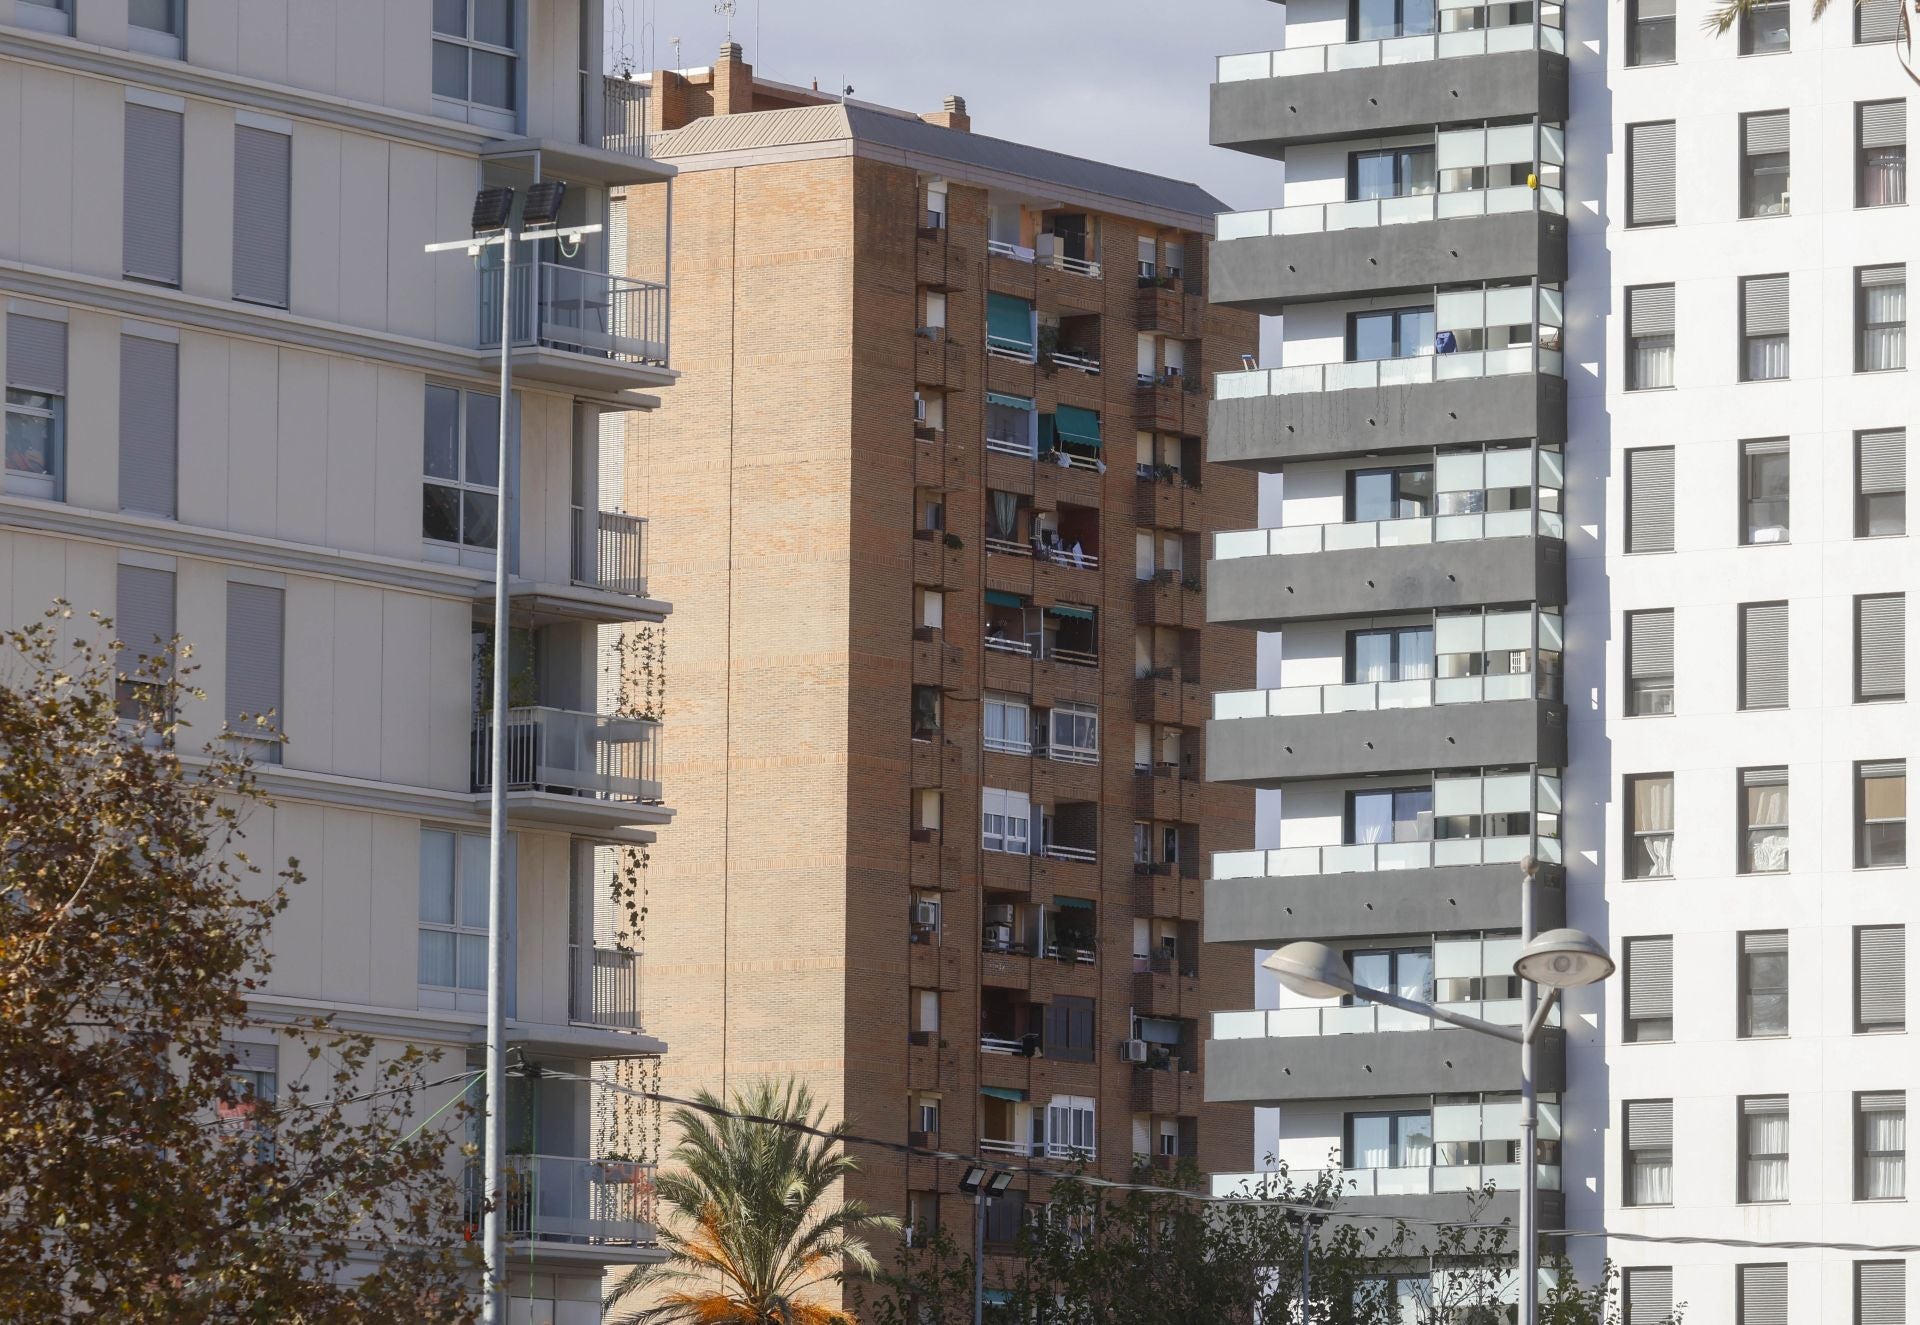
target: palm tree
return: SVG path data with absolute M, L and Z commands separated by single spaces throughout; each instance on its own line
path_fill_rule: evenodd
M 1912 60 L 1913 28 L 1907 5 L 1914 4 L 1916 13 L 1920 13 L 1920 4 L 1913 0 L 1895 0 L 1894 7 L 1897 22 L 1894 46 L 1897 59 L 1910 79 L 1920 84 L 1920 73 L 1916 73 Z M 1719 35 L 1724 35 L 1766 0 L 1725 0 L 1719 7 L 1711 10 L 1704 21 L 1704 28 Z M 1821 19 L 1832 0 L 1814 0 L 1810 16 L 1815 20 Z M 1867 0 L 1851 0 L 1850 8 L 1863 5 Z
M 800 1299 L 812 1288 L 842 1281 L 849 1269 L 872 1273 L 877 1263 L 860 1234 L 899 1229 L 899 1220 L 872 1212 L 858 1200 L 825 1206 L 834 1185 L 858 1167 L 838 1146 L 847 1125 L 823 1128 L 825 1113 L 805 1086 L 789 1080 L 781 1087 L 767 1082 L 735 1095 L 730 1109 L 705 1090 L 670 1118 L 680 1137 L 672 1152 L 674 1167 L 660 1175 L 656 1189 L 670 1211 L 659 1237 L 671 1255 L 662 1263 L 633 1268 L 616 1282 L 604 1299 L 616 1325 L 852 1325 L 844 1314 Z

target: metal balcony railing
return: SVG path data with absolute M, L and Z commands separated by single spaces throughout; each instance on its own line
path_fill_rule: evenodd
M 1495 702 L 1539 697 L 1533 671 L 1507 674 L 1293 687 L 1279 689 L 1217 693 L 1214 697 L 1213 717 L 1218 720 L 1258 717 L 1318 716 L 1348 712 L 1423 708 L 1447 704 Z
M 1564 193 L 1553 186 L 1531 189 L 1523 184 L 1518 186 L 1303 205 L 1260 211 L 1220 214 L 1216 219 L 1216 238 L 1222 241 L 1338 231 L 1536 210 L 1564 216 Z
M 1351 1007 L 1337 1006 L 1213 1012 L 1211 1039 L 1236 1040 L 1271 1038 L 1312 1038 L 1345 1035 L 1460 1029 L 1436 1018 L 1382 1005 L 1366 1003 Z M 1525 1021 L 1525 1007 L 1521 999 L 1464 1001 L 1445 1004 L 1446 1009 L 1502 1026 L 1522 1026 Z M 1549 1015 L 1547 1025 L 1559 1025 L 1557 1006 Z
M 537 1155 L 509 1155 L 504 1158 L 505 1180 L 501 1210 L 508 1241 L 611 1247 L 649 1247 L 656 1243 L 654 1165 L 635 1162 Z M 484 1184 L 480 1167 L 468 1168 L 466 1190 L 470 1221 L 478 1223 L 483 1204 Z
M 1305 75 L 1533 49 L 1565 54 L 1567 37 L 1561 27 L 1541 26 L 1537 42 L 1530 22 L 1452 32 L 1417 35 L 1231 55 L 1218 57 L 1216 82 L 1225 83 Z M 1560 6 L 1549 6 L 1548 18 L 1556 16 Z
M 517 347 L 540 346 L 617 362 L 666 367 L 669 357 L 669 290 L 662 284 L 549 262 L 514 266 L 513 344 Z M 480 349 L 499 347 L 501 274 L 497 266 L 479 272 L 479 309 Z
M 604 150 L 636 158 L 644 158 L 650 155 L 647 127 L 650 87 L 626 79 L 609 76 L 602 79 L 602 122 L 601 145 Z
M 1522 345 L 1490 350 L 1420 355 L 1403 358 L 1318 364 L 1215 374 L 1216 400 L 1231 400 L 1434 383 L 1438 381 L 1463 380 L 1541 372 L 1559 376 L 1563 373 L 1563 355 L 1558 349 L 1540 348 L 1537 367 L 1532 346 Z
M 634 952 L 575 944 L 572 948 L 572 984 L 570 994 L 570 1020 L 577 1023 L 620 1030 L 641 1030 L 640 991 L 640 955 Z
M 614 512 L 590 511 L 575 505 L 572 509 L 573 535 L 573 562 L 571 571 L 573 582 L 632 597 L 645 597 L 647 590 L 645 537 L 647 524 L 645 518 Z
M 1214 560 L 1431 544 L 1458 541 L 1476 541 L 1533 535 L 1565 538 L 1564 514 L 1555 511 L 1522 509 L 1505 511 L 1296 526 L 1215 533 Z
M 660 723 L 645 719 L 581 713 L 546 707 L 521 707 L 508 710 L 506 735 L 507 783 L 510 790 L 548 792 L 626 803 L 659 803 L 663 795 L 658 773 L 661 741 Z M 492 713 L 476 714 L 472 743 L 472 790 L 482 793 L 491 789 Z
M 1557 838 L 1515 835 L 1495 837 L 1298 847 L 1255 851 L 1213 853 L 1211 877 L 1217 880 L 1271 877 L 1311 877 L 1320 875 L 1508 863 L 1517 863 L 1530 853 L 1549 864 L 1561 862 L 1561 844 Z
M 1520 1164 L 1423 1165 L 1335 1170 L 1345 1195 L 1359 1197 L 1418 1195 L 1479 1192 L 1491 1185 L 1496 1191 L 1517 1191 L 1522 1173 Z M 1212 1194 L 1217 1197 L 1258 1195 L 1266 1182 L 1278 1182 L 1277 1173 L 1242 1172 L 1212 1175 Z M 1537 1181 L 1539 1190 L 1559 1191 L 1561 1174 L 1560 1165 L 1538 1164 Z M 1291 1175 L 1297 1185 L 1312 1186 L 1321 1175 L 1313 1172 L 1297 1172 Z
M 982 1153 L 987 1153 L 1023 1156 L 1031 1156 L 1038 1152 L 1039 1143 L 1003 1138 L 981 1138 L 979 1148 Z

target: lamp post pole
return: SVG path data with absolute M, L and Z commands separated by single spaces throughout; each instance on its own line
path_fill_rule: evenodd
M 975 1194 L 976 1210 L 973 1267 L 973 1325 L 982 1325 L 983 1316 L 984 1276 L 984 1231 L 989 1197 L 984 1182 Z
M 1518 1197 L 1518 1220 L 1520 1232 L 1519 1265 L 1520 1275 L 1518 1325 L 1537 1325 L 1538 1272 L 1537 1137 L 1537 1093 L 1535 1079 L 1533 1026 L 1538 990 L 1534 982 L 1522 979 L 1522 1015 L 1530 1030 L 1520 1044 L 1520 1125 L 1521 1182 Z M 1520 920 L 1522 950 L 1535 939 L 1534 897 L 1537 862 L 1530 854 L 1522 863 Z

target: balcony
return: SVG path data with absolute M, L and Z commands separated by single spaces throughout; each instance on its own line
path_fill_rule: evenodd
M 1517 24 L 1220 57 L 1211 96 L 1211 142 L 1217 146 L 1280 158 L 1289 146 L 1423 129 L 1439 123 L 1524 119 L 1565 122 L 1568 112 L 1568 63 L 1559 5 L 1544 5 L 1543 28 Z
M 517 707 L 508 710 L 506 736 L 506 783 L 510 816 L 526 822 L 581 829 L 608 829 L 665 822 L 670 813 L 663 808 L 659 775 L 661 724 L 647 719 L 582 713 L 547 707 Z M 476 714 L 471 742 L 471 789 L 477 795 L 491 792 L 493 714 Z
M 575 1023 L 607 1029 L 638 1031 L 642 1029 L 640 1003 L 640 955 L 634 951 L 574 944 L 572 948 L 572 981 L 570 991 L 570 1020 Z
M 546 1259 L 598 1263 L 633 1263 L 661 1258 L 656 1239 L 654 1165 L 634 1162 L 539 1155 L 507 1155 L 502 1208 L 505 1237 L 513 1250 Z M 467 1190 L 470 1222 L 479 1223 L 483 1185 L 479 1168 L 468 1169 Z
M 1344 1191 L 1339 1206 L 1364 1215 L 1378 1211 L 1381 1218 L 1359 1224 L 1360 1229 L 1375 1229 L 1384 1241 L 1394 1236 L 1397 1218 L 1416 1225 L 1424 1221 L 1460 1221 L 1471 1219 L 1517 1226 L 1517 1192 L 1521 1174 L 1519 1163 L 1440 1165 L 1336 1170 Z M 1217 1173 L 1210 1177 L 1212 1195 L 1217 1197 L 1279 1195 L 1277 1173 Z M 1565 1216 L 1559 1164 L 1538 1164 L 1538 1205 L 1544 1227 L 1560 1227 Z M 1313 1184 L 1322 1173 L 1295 1169 L 1292 1175 L 1296 1187 Z M 1490 1183 L 1496 1192 L 1492 1200 L 1483 1202 L 1482 1194 Z
M 668 385 L 675 377 L 668 369 L 669 299 L 666 285 L 548 262 L 513 268 L 513 370 L 523 378 L 618 403 L 621 394 L 634 389 Z M 498 350 L 501 331 L 501 273 L 498 267 L 479 271 L 478 306 L 479 343 L 481 350 Z

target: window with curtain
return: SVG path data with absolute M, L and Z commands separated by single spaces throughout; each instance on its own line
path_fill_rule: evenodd
M 1858 103 L 1856 107 L 1857 175 L 1856 203 L 1860 208 L 1901 205 L 1906 203 L 1906 100 L 1895 100 Z
M 1741 1038 L 1777 1038 L 1789 1034 L 1789 951 L 1787 931 L 1757 931 L 1740 935 L 1739 991 L 1740 995 L 1739 1033 Z
M 1434 629 L 1428 626 L 1350 632 L 1348 639 L 1348 683 L 1387 682 L 1430 678 L 1434 673 Z
M 1349 153 L 1348 198 L 1352 200 L 1381 199 L 1434 193 L 1436 189 L 1435 149 L 1431 144 Z
M 1625 997 L 1626 1012 L 1625 1041 L 1632 1043 L 1669 1042 L 1673 1037 L 1672 949 L 1673 941 L 1671 935 L 1628 938 L 1624 943 L 1626 992 Z
M 1904 925 L 1856 926 L 1854 935 L 1855 1032 L 1863 1034 L 1900 1032 L 1905 1030 L 1905 1000 L 1906 966 Z
M 1031 752 L 1032 729 L 1029 704 L 1024 698 L 988 694 L 983 701 L 983 743 L 986 750 L 1025 756 Z
M 989 536 L 997 540 L 1010 543 L 1018 541 L 1019 494 L 990 489 L 988 506 L 989 520 Z
M 1351 951 L 1345 954 L 1358 986 L 1398 993 L 1402 997 L 1427 1002 L 1434 999 L 1434 954 L 1430 947 L 1363 950 Z M 1350 995 L 1343 998 L 1343 1006 L 1366 1006 L 1366 1000 Z
M 1906 862 L 1906 793 L 1905 760 L 1864 762 L 1856 765 L 1856 866 L 1862 868 L 1904 866 Z
M 1891 371 L 1905 369 L 1906 292 L 1904 264 L 1857 268 L 1857 302 L 1858 348 L 1856 372 Z
M 1742 873 L 1765 873 L 1784 872 L 1789 868 L 1788 773 L 1784 767 L 1742 770 L 1741 774 L 1742 844 Z
M 1652 774 L 1629 777 L 1626 781 L 1625 803 L 1629 812 L 1626 877 L 1639 879 L 1672 878 L 1672 855 L 1674 836 L 1674 792 L 1672 774 Z
M 1748 218 L 1787 215 L 1790 210 L 1790 119 L 1787 110 L 1775 110 L 1742 115 L 1741 215 Z M 1777 9 L 1782 16 L 1786 11 L 1786 3 L 1778 3 Z
M 1740 1102 L 1740 1140 L 1742 1152 L 1741 1199 L 1743 1203 L 1783 1202 L 1788 1200 L 1789 1102 L 1785 1096 L 1744 1097 Z
M 1741 468 L 1742 543 L 1748 545 L 1787 542 L 1790 536 L 1790 447 L 1787 438 L 1744 439 L 1740 444 Z M 1777 364 L 1780 377 L 1785 375 L 1786 363 L 1783 334 L 1780 338 L 1782 348 Z M 1751 352 L 1755 344 L 1751 335 L 1747 346 Z M 1749 353 L 1748 366 L 1754 365 L 1754 355 Z
M 1875 537 L 1905 535 L 1906 531 L 1905 471 L 1906 429 L 1897 428 L 1856 432 L 1854 442 L 1856 486 L 1855 537 Z
M 1672 1100 L 1627 1101 L 1623 1104 L 1627 1184 L 1625 1204 L 1632 1206 L 1660 1206 L 1673 1204 L 1672 1177 Z
M 1904 1166 L 1905 1154 L 1905 1092 L 1900 1092 L 1858 1093 L 1855 1098 L 1856 1153 L 1857 1157 L 1856 1200 L 1900 1200 L 1905 1198 Z
M 4 468 L 0 489 L 10 494 L 60 501 L 64 495 L 66 402 L 68 367 L 68 330 L 67 323 L 10 312 L 6 316 L 7 345 L 5 369 Z
M 1626 613 L 1626 651 L 1628 662 L 1627 693 L 1627 713 L 1631 716 L 1671 715 L 1674 710 L 1673 612 L 1670 608 Z
M 1433 1162 L 1433 1126 L 1430 1111 L 1406 1111 L 1389 1113 L 1356 1113 L 1348 1116 L 1347 1127 L 1346 1167 L 1354 1169 L 1425 1168 Z
M 1633 288 L 1626 291 L 1627 349 L 1627 390 L 1669 389 L 1675 385 L 1675 294 L 1673 284 Z
M 1628 22 L 1629 36 L 1628 65 L 1633 66 L 1672 64 L 1675 60 L 1676 49 L 1675 32 L 1676 0 L 1629 0 Z
M 1348 842 L 1352 844 L 1430 841 L 1433 836 L 1434 795 L 1430 787 L 1348 793 Z
M 1782 274 L 1742 278 L 1742 349 L 1741 376 L 1743 381 L 1784 380 L 1790 373 L 1789 310 L 1789 277 Z

